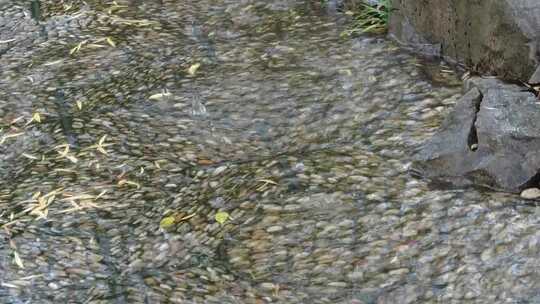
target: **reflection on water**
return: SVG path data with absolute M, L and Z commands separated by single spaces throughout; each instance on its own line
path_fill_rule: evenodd
M 104 1 L 42 2 L 44 37 L 24 7 L 15 3 L 0 12 L 0 40 L 16 39 L 17 43 L 0 44 L 2 67 L 0 71 L 0 137 L 5 139 L 0 148 L 0 224 L 11 222 L 1 233 L 0 255 L 0 302 L 13 303 L 420 303 L 425 302 L 538 303 L 539 227 L 537 209 L 512 196 L 467 190 L 429 189 L 423 181 L 411 178 L 407 172 L 411 153 L 438 128 L 443 116 L 461 95 L 458 77 L 438 62 L 425 63 L 380 37 L 338 38 L 347 22 L 338 14 L 327 16 L 315 1 L 211 1 Z M 61 117 L 68 117 L 79 147 L 66 150 Z M 65 92 L 65 109 L 60 114 L 53 97 L 59 87 Z M 217 211 L 230 215 L 223 225 L 215 220 Z M 163 218 L 172 218 L 172 226 L 159 228 Z M 42 122 L 29 121 L 38 112 Z

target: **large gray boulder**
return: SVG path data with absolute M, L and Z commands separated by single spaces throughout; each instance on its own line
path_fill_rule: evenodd
M 534 83 L 540 83 L 540 1 L 536 0 L 420 0 L 391 0 L 393 9 L 390 20 L 390 34 L 399 41 L 417 48 L 421 51 L 434 54 L 438 52 L 445 57 L 461 63 L 482 74 L 489 74 L 508 79 L 517 79 Z
M 496 79 L 473 78 L 466 82 L 465 87 L 468 91 L 460 100 L 435 135 L 421 146 L 414 159 L 412 169 L 416 173 L 433 180 L 447 182 L 460 186 L 472 184 L 510 192 L 519 192 L 523 189 L 538 185 L 540 181 L 540 107 L 539 100 L 531 93 L 518 86 L 506 84 Z

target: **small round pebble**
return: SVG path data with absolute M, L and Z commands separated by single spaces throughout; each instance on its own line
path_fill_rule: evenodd
M 530 188 L 523 191 L 520 196 L 524 199 L 532 200 L 540 198 L 540 189 L 536 188 Z

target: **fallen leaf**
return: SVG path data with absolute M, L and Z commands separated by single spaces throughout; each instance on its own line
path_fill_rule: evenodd
M 150 100 L 159 100 L 165 98 L 163 97 L 167 97 L 171 95 L 171 93 L 167 92 L 161 92 L 163 93 L 158 93 L 150 96 L 149 99 Z
M 103 190 L 100 194 L 97 195 L 95 199 L 97 200 L 98 199 L 103 196 L 103 195 L 107 193 L 107 190 Z
M 229 215 L 227 212 L 219 212 L 215 214 L 215 219 L 218 223 L 223 224 L 228 220 L 230 216 Z
M 79 52 L 83 45 L 87 43 L 87 41 L 85 40 L 83 41 L 82 41 L 75 46 L 75 47 L 70 50 L 69 54 L 72 55 L 78 52 Z
M 116 43 L 113 41 L 111 37 L 107 37 L 106 39 L 107 43 L 113 47 L 116 47 Z
M 199 161 L 198 159 L 198 164 L 201 165 L 209 165 L 213 164 L 213 161 L 205 159 L 200 159 Z
M 11 121 L 10 124 L 14 124 L 23 119 L 24 119 L 24 116 L 20 116 L 16 118 Z
M 101 146 L 105 142 L 107 135 L 103 135 L 99 141 L 98 144 L 99 145 Z
M 58 60 L 50 62 L 44 63 L 43 66 L 47 66 L 59 64 L 63 62 L 65 60 L 61 59 L 59 60 Z
M 200 67 L 201 65 L 200 63 L 196 63 L 196 64 L 191 65 L 188 70 L 189 75 L 194 76 L 197 71 Z
M 14 41 L 17 39 L 9 39 L 7 40 L 0 40 L 0 44 L 5 43 L 9 43 Z
M 168 228 L 175 224 L 175 217 L 171 216 L 167 217 L 166 217 L 161 220 L 159 226 L 164 229 L 167 228 Z
M 23 263 L 18 254 L 15 250 L 13 253 L 14 253 L 14 259 L 13 259 L 15 263 L 19 268 L 24 269 L 24 267 Z
M 70 146 L 68 145 L 60 145 L 62 146 L 57 146 L 60 147 L 64 146 L 64 150 L 62 151 L 57 151 L 57 153 L 61 154 L 57 157 L 60 158 L 65 158 L 74 163 L 77 163 L 78 161 L 78 160 L 75 156 L 71 155 L 69 155 Z
M 271 184 L 276 185 L 278 184 L 274 181 L 267 179 L 261 179 L 257 181 L 262 182 L 263 182 L 267 184 Z
M 107 152 L 104 148 L 104 145 L 103 145 L 107 136 L 108 135 L 104 135 L 99 141 L 97 145 L 96 149 L 103 154 L 107 154 Z
M 1 284 L 0 282 L 0 286 L 11 288 L 18 289 L 20 289 L 20 286 L 8 283 L 2 282 Z
M 178 222 L 186 221 L 191 218 L 195 216 L 196 214 L 197 213 L 193 213 L 193 214 L 181 217 L 182 218 L 178 219 Z
M 40 123 L 41 123 L 41 117 L 39 112 L 37 112 L 33 114 L 32 119 L 32 120 L 37 122 Z
M 40 278 L 46 276 L 43 274 L 39 274 L 37 275 L 32 275 L 20 278 L 19 280 L 30 280 L 36 278 Z
M 99 44 L 91 43 L 86 45 L 88 46 L 86 47 L 91 48 L 95 48 L 93 49 L 100 48 L 105 48 L 106 46 Z
M 60 157 L 66 157 L 69 152 L 70 148 L 70 146 L 68 145 L 62 145 L 64 146 L 64 150 L 62 151 L 58 151 L 56 152 L 60 154 Z
M 138 189 L 140 188 L 140 184 L 139 184 L 135 182 L 123 179 L 118 182 L 118 186 L 121 186 L 125 184 L 129 185 L 134 186 Z
M 29 159 L 37 160 L 40 159 L 30 154 L 24 153 L 22 153 L 22 156 Z
M 4 143 L 8 138 L 13 138 L 24 134 L 24 132 L 20 132 L 22 133 L 17 133 L 5 135 L 0 139 L 0 145 Z

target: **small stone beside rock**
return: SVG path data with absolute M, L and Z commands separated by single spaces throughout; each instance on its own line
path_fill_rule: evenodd
M 531 188 L 524 190 L 521 194 L 521 198 L 526 199 L 532 200 L 540 198 L 540 189 L 538 188 Z

